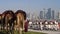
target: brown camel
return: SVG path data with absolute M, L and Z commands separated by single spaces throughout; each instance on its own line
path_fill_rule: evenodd
M 12 10 L 6 10 L 3 14 L 2 16 L 3 20 L 2 18 L 3 28 L 4 30 L 12 32 L 12 31 L 14 28 L 14 22 L 15 18 L 14 13 Z
M 15 12 L 16 16 L 16 24 L 15 29 L 17 29 L 18 30 L 20 34 L 22 34 L 23 29 L 24 31 L 24 26 L 26 18 L 26 13 L 22 10 L 17 10 L 16 14 Z

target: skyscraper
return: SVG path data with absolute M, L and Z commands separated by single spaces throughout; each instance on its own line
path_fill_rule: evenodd
M 54 14 L 55 14 L 54 10 L 52 10 L 51 18 L 54 19 Z
M 40 11 L 40 19 L 43 19 L 44 15 L 43 16 L 43 11 Z
M 48 11 L 46 15 L 47 19 L 51 19 L 51 8 L 48 8 Z
M 57 19 L 60 19 L 60 12 L 58 12 L 56 16 L 57 16 Z
M 44 12 L 43 13 L 44 17 L 43 15 L 44 20 L 46 18 L 45 14 L 46 16 L 45 11 L 46 13 L 45 8 L 43 8 Z
M 60 18 L 60 11 L 59 13 L 59 20 Z

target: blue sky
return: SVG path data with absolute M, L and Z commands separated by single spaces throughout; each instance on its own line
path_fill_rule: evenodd
M 2 13 L 6 10 L 10 10 L 8 9 L 15 11 L 19 9 L 23 10 L 27 12 L 34 12 L 37 13 L 35 12 L 40 13 L 38 12 L 44 9 L 42 8 L 47 8 L 45 9 L 51 8 L 55 10 L 60 10 L 60 0 L 0 0 L 0 13 Z

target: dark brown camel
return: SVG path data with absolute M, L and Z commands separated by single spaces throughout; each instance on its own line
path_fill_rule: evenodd
M 6 10 L 3 14 L 2 16 L 3 20 L 2 19 L 3 23 L 3 29 L 7 30 L 8 32 L 8 30 L 12 32 L 12 31 L 14 28 L 14 22 L 15 18 L 14 13 L 12 10 Z

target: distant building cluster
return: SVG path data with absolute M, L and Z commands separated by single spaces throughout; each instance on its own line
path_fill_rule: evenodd
M 51 8 L 49 8 L 48 7 L 47 12 L 45 8 L 44 11 L 40 11 L 40 15 L 39 13 L 40 19 L 60 19 L 60 12 L 57 11 L 56 13 L 54 9 L 53 11 Z
M 59 20 L 60 20 L 60 12 L 52 9 L 51 8 L 45 9 L 45 7 L 42 11 L 41 9 L 38 15 L 35 14 L 37 13 L 27 13 L 27 18 L 31 20 L 38 20 L 43 19 L 52 20 L 56 20 L 54 19 Z M 36 12 L 37 12 L 37 11 L 36 10 Z

